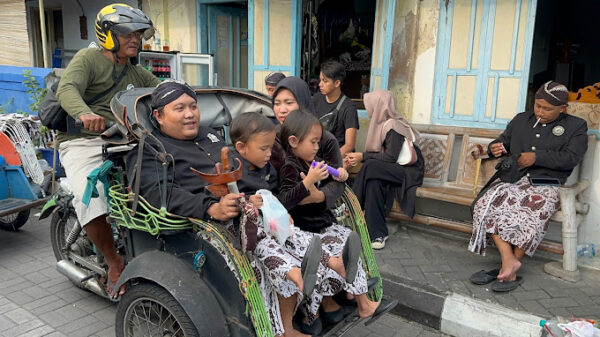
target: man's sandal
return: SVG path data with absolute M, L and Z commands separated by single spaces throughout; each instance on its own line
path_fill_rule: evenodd
M 495 269 L 488 271 L 482 270 L 475 273 L 471 275 L 470 280 L 473 284 L 479 285 L 483 285 L 488 284 L 494 281 L 497 277 L 499 273 L 499 269 Z
M 126 286 L 125 284 L 121 285 L 121 287 L 115 291 L 115 283 L 111 282 L 107 275 L 105 285 L 105 291 L 107 294 L 108 299 L 115 302 L 120 300 L 121 295 L 121 289 L 123 289 L 123 294 L 124 294 L 126 290 Z

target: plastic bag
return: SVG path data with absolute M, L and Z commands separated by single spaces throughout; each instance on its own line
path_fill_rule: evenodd
M 268 190 L 262 189 L 255 192 L 263 197 L 263 205 L 260 209 L 263 215 L 263 224 L 265 232 L 273 236 L 279 244 L 283 245 L 287 239 L 291 235 L 290 222 L 288 212 L 278 199 Z
M 574 321 L 564 324 L 558 324 L 559 327 L 564 330 L 571 333 L 567 336 L 578 337 L 600 337 L 600 329 L 595 328 L 590 322 L 584 321 Z

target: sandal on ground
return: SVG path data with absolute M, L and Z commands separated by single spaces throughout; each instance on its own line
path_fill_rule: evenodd
M 345 268 L 346 274 L 345 279 L 348 284 L 352 284 L 354 281 L 358 271 L 358 261 L 360 258 L 361 247 L 361 243 L 360 238 L 356 232 L 351 232 L 347 239 L 343 248 L 342 254 L 343 262 Z
M 386 313 L 393 309 L 398 304 L 398 300 L 394 299 L 390 300 L 383 299 L 378 306 L 375 311 L 371 318 L 364 323 L 365 327 L 373 323 L 383 316 Z
M 311 241 L 306 251 L 301 264 L 301 271 L 303 279 L 303 294 L 305 298 L 311 295 L 315 288 L 317 281 L 317 271 L 321 260 L 322 254 L 322 245 L 320 237 L 314 236 Z
M 522 283 L 523 279 L 521 276 L 517 276 L 515 281 L 507 281 L 501 282 L 497 280 L 492 284 L 491 289 L 496 292 L 507 292 L 511 291 L 515 289 Z
M 470 280 L 473 284 L 479 285 L 483 285 L 488 284 L 495 280 L 496 280 L 497 277 L 499 273 L 499 269 L 495 269 L 488 271 L 482 270 L 475 273 L 471 275 Z
M 317 317 L 312 323 L 312 324 L 305 323 L 302 319 L 300 326 L 300 331 L 305 334 L 312 335 L 310 336 L 315 336 L 321 333 L 323 329 L 323 326 L 322 321 L 320 317 Z

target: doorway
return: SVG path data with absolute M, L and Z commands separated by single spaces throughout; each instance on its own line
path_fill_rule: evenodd
M 62 11 L 60 8 L 45 8 L 45 22 L 48 54 L 49 67 L 54 67 L 59 68 L 63 66 L 60 51 L 64 49 Z M 42 45 L 41 30 L 38 7 L 28 7 L 28 18 L 31 24 L 30 31 L 30 36 L 32 43 L 33 54 L 32 57 L 32 65 L 35 67 L 44 67 Z
M 362 99 L 364 93 L 368 92 L 371 73 L 373 40 L 375 28 L 375 16 L 377 4 L 376 0 L 309 0 L 304 2 L 303 11 L 302 34 L 301 77 L 308 83 L 313 93 L 318 91 L 320 65 L 329 60 L 334 60 L 343 64 L 346 69 L 346 79 L 343 84 L 342 89 L 345 95 L 352 99 Z
M 246 88 L 248 87 L 248 10 L 246 2 L 236 2 L 216 5 L 211 5 L 207 6 L 208 32 L 208 53 L 214 54 L 214 64 L 216 72 L 215 84 L 219 86 Z
M 535 92 L 546 81 L 553 80 L 563 84 L 571 91 L 577 91 L 581 88 L 600 82 L 600 64 L 597 60 L 600 53 L 600 47 L 597 36 L 597 14 L 600 10 L 600 2 L 593 0 L 575 0 L 571 1 L 545 0 L 543 6 L 538 6 L 533 41 L 527 108 L 532 110 Z

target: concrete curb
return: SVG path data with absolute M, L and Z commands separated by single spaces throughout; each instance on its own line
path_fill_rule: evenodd
M 443 293 L 431 287 L 387 273 L 382 273 L 384 292 L 385 296 L 397 299 L 399 303 L 392 313 L 433 328 L 450 335 L 458 337 L 502 337 L 506 336 L 517 337 L 542 337 L 543 330 L 539 325 L 540 317 L 527 313 L 520 312 L 495 304 L 450 292 Z

